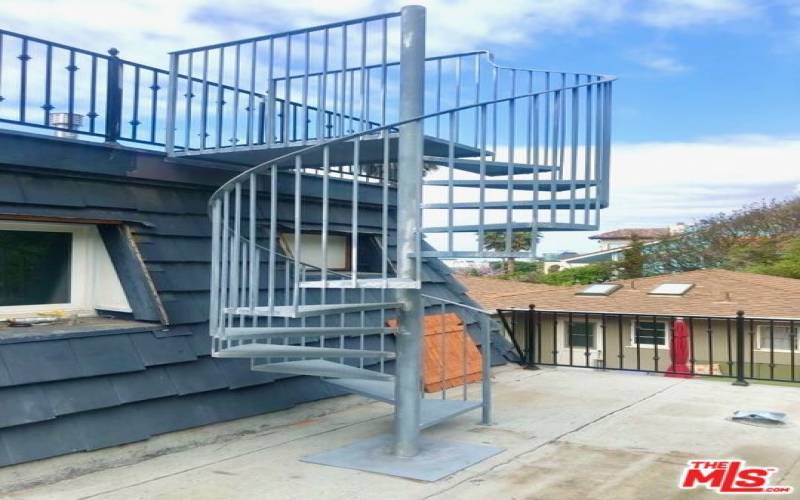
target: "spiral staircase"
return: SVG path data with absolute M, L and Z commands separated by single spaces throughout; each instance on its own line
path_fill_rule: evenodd
M 214 193 L 209 204 L 212 223 L 210 326 L 214 357 L 251 359 L 252 369 L 287 376 L 316 376 L 344 390 L 396 405 L 394 451 L 401 456 L 416 455 L 419 430 L 474 409 L 483 408 L 483 422 L 490 423 L 489 329 L 486 315 L 480 320 L 484 383 L 481 398 L 452 397 L 426 398 L 420 392 L 421 316 L 433 309 L 486 313 L 473 307 L 422 293 L 423 261 L 433 259 L 534 257 L 539 233 L 597 229 L 600 210 L 608 205 L 611 90 L 613 78 L 591 74 L 509 68 L 497 65 L 489 52 L 480 51 L 425 58 L 425 9 L 409 6 L 399 12 L 176 52 L 171 55 L 167 149 L 173 158 L 222 163 L 240 171 Z M 332 236 L 345 234 L 350 243 L 346 266 L 331 264 Z M 364 231 L 368 231 L 376 245 L 364 249 Z M 365 255 L 375 261 L 370 269 L 363 268 Z M 399 319 L 398 327 L 387 326 L 389 319 Z M 314 233 L 313 246 L 302 239 Z

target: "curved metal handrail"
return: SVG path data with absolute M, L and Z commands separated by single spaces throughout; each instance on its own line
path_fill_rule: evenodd
M 529 93 L 470 104 L 429 113 L 360 132 L 327 140 L 269 160 L 256 165 L 233 177 L 220 186 L 211 196 L 209 200 L 209 215 L 213 204 L 218 201 L 220 196 L 226 192 L 230 192 L 234 186 L 254 174 L 261 173 L 269 167 L 284 160 L 307 154 L 312 151 L 324 148 L 334 144 L 351 141 L 361 137 L 375 135 L 380 132 L 387 131 L 408 124 L 467 110 L 519 100 L 559 92 L 611 83 L 618 77 L 608 76 L 600 80 Z

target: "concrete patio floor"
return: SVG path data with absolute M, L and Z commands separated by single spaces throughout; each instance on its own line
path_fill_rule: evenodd
M 687 460 L 707 458 L 742 458 L 751 464 L 780 468 L 771 484 L 800 486 L 800 387 L 761 385 L 734 387 L 724 381 L 670 379 L 658 376 L 577 369 L 544 369 L 533 372 L 507 366 L 495 372 L 495 426 L 478 426 L 478 411 L 425 431 L 427 436 L 456 441 L 484 443 L 506 448 L 505 452 L 433 484 L 299 462 L 298 458 L 390 431 L 391 407 L 354 396 L 308 404 L 283 412 L 167 435 L 142 443 L 0 469 L 0 495 L 4 498 L 201 499 L 233 498 L 302 499 L 448 499 L 623 499 L 716 498 L 716 493 L 698 490 L 679 491 L 676 484 Z M 782 428 L 768 428 L 731 422 L 725 419 L 736 409 L 770 409 L 787 412 L 791 422 Z

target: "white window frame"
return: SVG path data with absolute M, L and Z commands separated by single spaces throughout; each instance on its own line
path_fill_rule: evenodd
M 761 351 L 770 352 L 769 341 L 769 324 L 759 324 L 756 328 L 756 350 Z M 794 325 L 796 331 L 795 334 L 795 353 L 800 353 L 800 326 Z M 773 352 L 784 352 L 788 353 L 792 352 L 791 349 L 781 349 L 775 348 Z M 787 325 L 774 325 L 775 328 L 783 327 L 788 330 L 789 326 Z M 762 331 L 763 333 L 766 345 L 762 347 Z
M 0 306 L 0 319 L 27 317 L 59 311 L 69 315 L 92 316 L 97 315 L 97 309 L 127 313 L 132 311 L 96 226 L 91 224 L 78 224 L 0 220 L 0 231 L 62 232 L 72 234 L 70 277 L 70 302 L 57 304 L 40 304 Z
M 672 332 L 670 322 L 666 321 L 656 320 L 655 323 L 659 323 L 665 325 L 665 332 L 664 343 L 657 344 L 659 348 L 668 348 Z M 631 328 L 630 326 L 629 345 L 626 347 L 632 348 L 637 348 L 635 333 L 636 331 L 637 322 L 633 318 L 630 322 Z M 654 349 L 654 345 L 651 343 L 640 343 L 639 348 L 645 348 Z M 640 320 L 638 323 L 653 323 L 653 320 Z
M 562 340 L 563 348 L 569 349 L 569 321 L 566 319 L 560 319 L 559 322 L 560 335 Z M 589 348 L 590 351 L 594 351 L 598 350 L 598 322 L 591 320 L 587 323 L 591 325 L 592 333 L 592 344 Z M 572 346 L 573 350 L 585 351 L 586 348 L 582 346 Z M 574 317 L 572 324 L 584 323 L 583 319 L 576 320 Z

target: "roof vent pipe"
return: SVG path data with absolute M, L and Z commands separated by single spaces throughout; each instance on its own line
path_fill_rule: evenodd
M 73 131 L 77 131 L 82 125 L 83 115 L 74 113 L 51 113 L 49 116 L 49 126 L 59 129 L 55 133 L 56 137 L 73 139 L 77 138 L 77 133 Z

